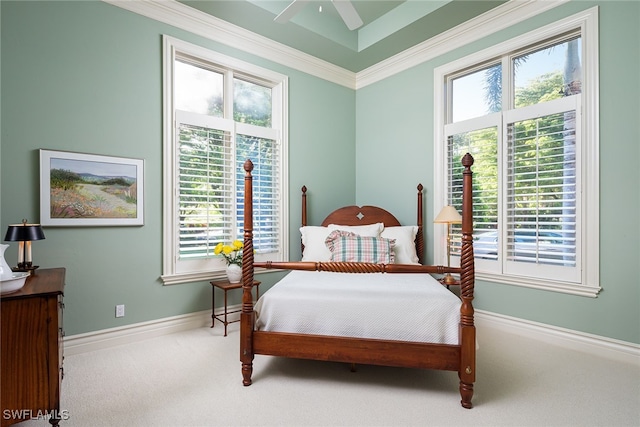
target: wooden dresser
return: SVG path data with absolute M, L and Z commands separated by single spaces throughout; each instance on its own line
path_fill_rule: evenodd
M 60 394 L 63 371 L 62 365 L 63 357 L 63 293 L 65 281 L 65 268 L 60 268 L 36 270 L 27 280 L 23 288 L 16 292 L 0 296 L 1 336 L 1 350 L 0 381 L 1 410 L 0 417 L 2 426 L 9 425 L 28 419 L 48 419 L 52 425 L 57 425 L 60 420 L 67 417 L 66 413 L 60 410 Z

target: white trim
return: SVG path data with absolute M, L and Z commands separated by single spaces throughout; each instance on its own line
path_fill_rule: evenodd
M 179 197 L 178 184 L 176 139 L 177 127 L 183 117 L 189 117 L 191 124 L 196 123 L 229 131 L 235 141 L 235 131 L 239 130 L 270 139 L 280 139 L 278 155 L 281 162 L 278 178 L 284 189 L 288 188 L 287 160 L 288 146 L 288 98 L 288 77 L 283 74 L 255 65 L 167 35 L 163 35 L 163 204 L 163 268 L 161 279 L 166 286 L 193 281 L 208 280 L 223 275 L 224 263 L 222 259 L 211 258 L 188 260 L 179 260 L 179 242 L 175 231 L 178 227 L 176 209 Z M 178 54 L 188 55 L 224 68 L 229 76 L 231 71 L 257 76 L 271 85 L 272 93 L 273 127 L 268 129 L 244 124 L 236 124 L 233 120 L 214 117 L 206 117 L 203 123 L 201 116 L 186 112 L 176 113 L 173 99 L 174 63 Z M 289 231 L 285 226 L 289 210 L 288 192 L 282 190 L 279 198 L 281 217 L 281 244 L 282 250 L 275 254 L 259 255 L 261 261 L 276 261 L 287 258 L 289 253 L 288 239 Z M 230 84 L 231 78 L 225 80 Z
M 171 209 L 175 206 L 177 192 L 175 191 L 168 195 L 166 193 L 176 180 L 175 171 L 175 166 L 176 159 L 169 141 L 172 141 L 175 130 L 175 111 L 173 101 L 174 95 L 174 66 L 176 51 L 173 41 L 164 35 L 162 41 L 163 81 L 162 96 L 163 118 L 162 128 L 163 172 L 162 182 L 163 205 L 163 228 L 162 239 L 163 273 L 161 277 L 172 276 L 176 274 L 174 260 L 178 245 L 177 237 L 173 232 L 176 226 L 176 217 Z
M 596 298 L 602 289 L 601 287 L 594 287 L 581 284 L 573 284 L 544 279 L 535 279 L 531 277 L 521 277 L 514 275 L 509 276 L 496 273 L 482 272 L 476 272 L 476 280 L 480 280 L 503 284 L 541 290 L 558 292 L 566 294 L 587 297 Z
M 189 282 L 206 281 L 218 280 L 222 279 L 226 279 L 226 274 L 223 270 L 217 271 L 212 271 L 206 272 L 198 271 L 200 272 L 180 273 L 176 273 L 164 274 L 160 276 L 164 286 L 165 285 L 173 285 L 185 283 Z
M 116 6 L 203 37 L 235 48 L 306 73 L 352 89 L 355 89 L 355 73 L 262 36 L 200 11 L 173 0 L 138 0 L 134 1 L 120 0 L 101 0 L 107 3 Z
M 356 90 L 364 87 L 452 51 L 472 42 L 479 40 L 489 35 L 540 14 L 565 3 L 570 0 L 559 0 L 545 1 L 533 0 L 519 1 L 511 0 L 506 3 L 450 29 L 398 54 L 357 73 L 356 78 Z
M 160 277 L 163 281 L 163 285 L 173 285 L 191 282 L 221 280 L 227 280 L 226 272 L 223 270 L 211 271 L 192 272 L 175 274 L 163 275 Z M 271 271 L 263 268 L 256 268 L 254 272 L 257 275 L 270 272 Z M 288 245 L 282 245 L 288 252 Z M 288 230 L 286 235 L 288 239 Z
M 553 0 L 549 1 L 529 0 L 512 0 L 483 14 L 357 73 L 345 69 L 242 28 L 173 0 L 101 0 L 104 2 L 170 25 L 200 36 L 241 50 L 297 70 L 352 89 L 358 89 L 382 80 L 465 45 L 542 13 L 565 3 L 570 0 Z
M 481 333 L 490 333 L 494 330 L 513 334 L 586 353 L 640 366 L 640 344 L 623 341 L 535 322 L 480 310 L 475 311 L 475 322 Z M 211 326 L 211 310 L 207 310 L 193 313 L 86 333 L 64 337 L 64 355 L 74 355 L 104 349 L 192 329 Z M 227 319 L 234 321 L 239 319 L 239 313 L 231 313 Z M 228 306 L 228 311 L 240 310 L 241 304 Z M 216 308 L 215 314 L 222 314 L 223 308 Z M 480 350 L 482 343 L 480 338 Z
M 589 193 L 583 196 L 583 218 L 585 233 L 582 240 L 582 251 L 585 255 L 582 260 L 583 272 L 583 284 L 591 288 L 600 290 L 600 235 L 600 185 L 600 160 L 599 155 L 600 151 L 599 110 L 600 105 L 599 94 L 599 24 L 599 10 L 597 6 L 583 12 L 575 18 L 584 20 L 582 23 L 584 36 L 582 56 L 585 60 L 583 67 L 583 86 L 587 92 L 583 93 L 582 114 L 583 138 L 587 137 L 586 142 L 583 146 L 583 159 L 581 163 L 582 171 L 582 187 L 589 189 Z
M 588 297 L 596 297 L 601 290 L 599 272 L 599 153 L 599 81 L 598 36 L 598 6 L 582 11 L 532 31 L 527 32 L 485 49 L 457 59 L 434 69 L 434 203 L 434 209 L 445 203 L 446 193 L 446 181 L 445 128 L 462 126 L 469 121 L 462 122 L 458 125 L 445 125 L 445 110 L 441 108 L 445 95 L 445 76 L 484 62 L 489 59 L 504 55 L 528 45 L 532 45 L 560 34 L 580 28 L 583 42 L 583 83 L 581 126 L 576 128 L 576 136 L 580 137 L 581 143 L 578 157 L 582 193 L 578 195 L 580 202 L 581 216 L 581 239 L 579 243 L 582 255 L 579 282 L 574 284 L 510 274 L 505 269 L 502 274 L 491 271 L 478 259 L 476 277 L 483 280 Z M 438 260 L 443 258 L 443 248 L 434 243 L 434 258 Z M 443 235 L 441 229 L 434 228 L 434 242 L 441 241 Z M 580 111 L 577 111 L 576 120 L 580 118 Z M 499 140 L 498 147 L 500 150 L 503 145 Z
M 64 355 L 74 355 L 136 342 L 146 339 L 201 327 L 211 323 L 211 310 L 192 313 L 122 326 L 69 336 L 64 338 Z
M 475 322 L 480 330 L 496 330 L 513 334 L 574 350 L 622 362 L 640 366 L 640 344 L 633 343 L 545 324 L 512 317 L 480 310 L 475 311 Z M 481 338 L 479 344 L 482 349 Z

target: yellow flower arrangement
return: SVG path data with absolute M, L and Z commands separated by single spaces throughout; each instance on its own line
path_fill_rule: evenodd
M 234 240 L 230 245 L 226 245 L 221 242 L 217 244 L 214 250 L 214 255 L 222 255 L 225 259 L 228 265 L 234 264 L 242 267 L 242 256 L 243 242 L 239 240 Z

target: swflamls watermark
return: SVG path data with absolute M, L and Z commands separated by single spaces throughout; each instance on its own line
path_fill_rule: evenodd
M 4 409 L 2 412 L 2 418 L 5 420 L 44 420 L 50 418 L 62 420 L 69 420 L 70 415 L 68 410 L 43 410 L 21 409 Z

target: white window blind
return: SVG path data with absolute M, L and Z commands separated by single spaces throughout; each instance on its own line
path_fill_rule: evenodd
M 179 123 L 178 129 L 179 137 L 179 192 L 179 259 L 213 256 L 213 250 L 218 242 L 229 242 L 237 237 L 231 219 L 234 211 L 232 203 L 233 182 L 230 178 L 233 164 L 230 133 L 223 130 Z
M 502 115 L 498 113 L 450 124 L 445 127 L 445 136 L 447 140 L 447 151 L 446 155 L 448 183 L 449 187 L 447 191 L 448 197 L 447 204 L 454 206 L 458 211 L 462 211 L 462 177 L 463 167 L 460 160 L 467 153 L 471 153 L 474 157 L 474 171 L 483 171 L 474 175 L 473 186 L 474 210 L 474 233 L 476 240 L 475 247 L 476 257 L 483 260 L 490 260 L 494 261 L 498 259 L 498 214 L 499 210 L 498 171 L 498 152 Z M 461 224 L 452 224 L 452 254 L 460 256 Z M 489 263 L 487 268 L 497 268 Z
M 252 173 L 253 179 L 253 209 L 254 219 L 253 242 L 255 251 L 263 255 L 277 253 L 282 243 L 282 238 L 280 230 L 281 218 L 279 203 L 281 199 L 281 186 L 279 178 L 281 172 L 278 158 L 273 154 L 278 152 L 277 139 L 263 138 L 241 134 L 237 136 L 237 163 L 241 166 L 246 159 L 251 159 L 254 165 Z M 244 199 L 244 169 L 239 166 L 236 178 L 237 186 L 237 205 L 241 209 Z M 238 208 L 237 219 L 238 228 L 236 232 L 242 237 L 242 228 L 244 221 L 243 210 Z
M 244 163 L 248 158 L 253 162 L 254 220 L 254 249 L 257 254 L 277 253 L 281 247 L 280 178 L 279 144 L 274 130 L 253 125 L 241 124 L 228 120 L 189 112 L 177 111 L 178 154 L 179 234 L 179 258 L 183 260 L 215 256 L 213 250 L 219 242 L 230 242 L 237 239 L 242 240 L 244 223 L 243 207 L 244 199 Z
M 577 267 L 579 259 L 577 229 L 580 219 L 578 207 L 580 190 L 579 170 L 576 155 L 576 130 L 580 125 L 580 94 L 511 111 L 505 113 L 507 146 L 506 165 L 506 222 L 504 251 L 506 256 L 505 271 L 514 274 L 526 274 L 534 271 L 540 277 L 568 281 L 578 281 L 580 276 Z

